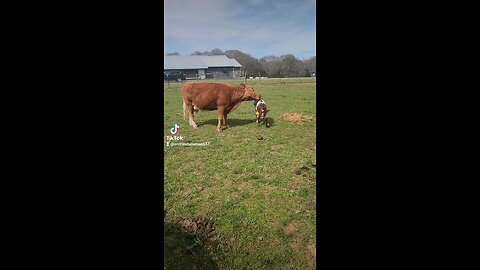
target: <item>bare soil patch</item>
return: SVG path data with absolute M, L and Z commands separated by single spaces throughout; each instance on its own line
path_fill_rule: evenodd
M 312 200 L 309 202 L 308 201 L 307 207 L 310 209 L 316 210 L 316 196 L 314 196 Z
M 270 147 L 272 148 L 270 149 L 274 150 L 278 150 L 286 147 L 283 145 L 274 145 Z
M 192 194 L 192 190 L 188 189 L 185 190 L 180 192 L 180 195 L 186 198 L 190 198 Z
M 182 232 L 193 233 L 198 236 L 198 237 L 207 247 L 214 248 L 220 243 L 215 235 L 214 236 L 215 226 L 212 218 L 208 218 L 202 215 L 198 215 L 190 219 L 179 220 L 177 219 L 180 226 L 180 229 Z
M 293 250 L 298 251 L 301 247 L 302 246 L 299 240 L 298 239 L 294 239 L 290 244 L 290 246 Z
M 234 247 L 238 245 L 238 241 L 235 237 L 231 237 L 228 241 L 227 244 L 232 247 Z
M 283 227 L 280 221 L 276 220 L 276 221 L 270 223 L 272 227 L 276 228 L 277 229 L 281 229 Z
M 316 266 L 316 240 L 314 239 L 312 239 L 307 246 L 307 261 L 310 266 Z
M 270 155 L 275 156 L 279 156 L 281 153 L 275 151 L 271 151 L 270 154 Z
M 275 249 L 282 248 L 280 247 L 284 246 L 284 241 L 281 239 L 275 237 L 275 238 L 270 239 L 269 243 L 270 247 L 271 247 Z
M 304 115 L 297 113 L 286 113 L 283 115 L 283 119 L 288 122 L 297 123 L 302 123 L 306 121 L 312 120 L 314 118 L 311 116 Z
M 266 190 L 269 191 L 273 191 L 277 189 L 276 187 L 269 185 L 267 187 L 266 185 Z
M 292 221 L 284 230 L 285 235 L 289 236 L 292 235 L 299 230 L 300 224 L 300 223 L 296 221 Z
M 250 190 L 251 186 L 251 183 L 249 182 L 245 182 L 241 183 L 238 187 L 238 189 L 241 191 L 247 190 Z

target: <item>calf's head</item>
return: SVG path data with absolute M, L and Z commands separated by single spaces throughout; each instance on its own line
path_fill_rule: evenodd
M 253 88 L 251 86 L 241 83 L 240 86 L 245 89 L 245 92 L 242 98 L 243 102 L 244 101 L 256 100 L 261 99 L 261 95 L 255 92 Z
M 263 122 L 266 117 L 266 116 L 269 111 L 266 107 L 265 103 L 263 103 L 257 106 L 256 111 L 258 122 Z

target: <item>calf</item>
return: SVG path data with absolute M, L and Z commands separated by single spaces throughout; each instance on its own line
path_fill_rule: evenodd
M 254 101 L 254 103 L 256 118 L 257 126 L 259 126 L 264 121 L 267 127 L 269 126 L 266 115 L 269 111 L 266 106 L 266 103 L 261 99 Z

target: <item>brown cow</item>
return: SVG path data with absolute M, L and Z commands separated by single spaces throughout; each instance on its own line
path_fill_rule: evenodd
M 194 128 L 198 128 L 193 118 L 194 110 L 200 109 L 205 110 L 218 110 L 218 119 L 217 132 L 222 132 L 222 119 L 224 126 L 227 126 L 227 114 L 235 110 L 239 106 L 242 101 L 256 100 L 261 99 L 261 95 L 255 92 L 252 87 L 241 83 L 239 87 L 231 86 L 227 84 L 219 83 L 187 83 L 182 87 L 183 103 L 183 112 L 184 120 L 188 110 L 189 118 L 189 124 Z

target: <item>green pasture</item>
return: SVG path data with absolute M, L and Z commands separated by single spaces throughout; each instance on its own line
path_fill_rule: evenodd
M 272 127 L 256 126 L 252 101 L 244 102 L 227 117 L 229 126 L 220 133 L 216 133 L 217 111 L 202 111 L 195 115 L 198 130 L 188 126 L 188 118 L 183 121 L 181 88 L 184 83 L 164 83 L 164 167 L 164 203 L 165 207 L 164 252 L 165 269 L 315 269 L 316 243 L 316 107 L 316 78 L 287 79 L 247 80 L 246 84 L 250 85 L 261 94 L 269 109 L 268 118 Z M 181 230 L 182 221 L 194 219 L 200 215 L 212 219 L 214 231 L 208 234 L 207 240 L 196 229 L 186 232 Z M 184 142 L 201 143 L 208 142 L 208 146 L 166 146 L 167 136 L 172 136 L 169 131 L 175 124 L 181 126 L 177 136 L 182 136 Z M 302 122 L 289 122 L 284 119 L 285 113 L 299 113 L 307 118 Z M 244 80 L 234 81 L 223 81 L 238 86 Z

